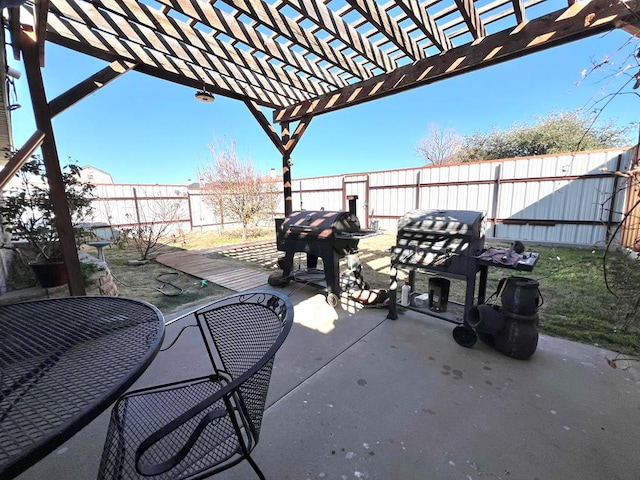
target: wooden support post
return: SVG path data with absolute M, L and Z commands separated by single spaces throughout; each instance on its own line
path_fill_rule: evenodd
M 495 173 L 495 177 L 494 194 L 492 210 L 493 210 L 493 218 L 492 237 L 496 239 L 497 233 L 497 226 L 499 210 L 500 206 L 500 196 L 501 178 L 502 162 L 496 166 Z
M 313 117 L 311 116 L 304 116 L 299 122 L 293 133 L 290 132 L 290 122 L 282 123 L 282 144 L 284 148 L 283 159 L 283 176 L 285 203 L 285 215 L 289 215 L 292 210 L 292 196 L 291 189 L 292 185 L 291 170 L 292 164 L 291 155 Z
M 291 215 L 292 211 L 292 190 L 291 167 L 291 162 L 290 151 L 285 151 L 283 154 L 282 161 L 283 183 L 283 192 L 284 198 L 285 216 Z M 286 122 L 281 125 L 282 131 L 282 142 L 284 146 L 290 141 L 289 122 Z
M 370 206 L 370 177 L 367 173 L 365 181 L 365 191 L 364 206 L 363 204 L 364 210 L 364 225 L 366 229 L 370 229 L 370 221 L 371 223 L 370 214 L 371 211 Z
M 292 135 L 290 128 L 290 122 L 285 122 L 281 123 L 282 136 L 279 138 L 273 127 L 262 112 L 258 104 L 252 101 L 245 100 L 245 103 L 252 114 L 266 134 L 282 155 L 282 169 L 283 189 L 285 212 L 285 216 L 292 212 L 292 190 L 291 167 L 291 154 L 314 116 L 305 116 L 301 118 L 295 130 Z
M 65 192 L 55 139 L 40 66 L 40 53 L 36 40 L 25 32 L 21 30 L 21 43 L 26 73 L 37 129 L 45 134 L 41 148 L 46 170 L 58 233 L 67 270 L 69 291 L 72 296 L 85 295 L 86 293 L 75 242 L 73 227 Z

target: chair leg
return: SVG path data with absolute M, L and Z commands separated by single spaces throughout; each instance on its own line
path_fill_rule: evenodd
M 264 475 L 255 462 L 248 454 L 246 458 L 260 479 L 261 480 L 266 480 L 265 476 Z

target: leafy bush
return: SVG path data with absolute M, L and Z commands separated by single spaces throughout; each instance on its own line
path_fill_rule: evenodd
M 544 117 L 540 117 L 532 124 L 515 124 L 505 130 L 494 129 L 487 134 L 477 133 L 464 138 L 462 151 L 458 157 L 463 161 L 473 161 L 542 155 L 619 147 L 633 143 L 628 137 L 629 128 L 621 128 L 612 123 L 597 124 L 594 117 L 581 115 L 579 111 L 557 113 L 553 112 Z
M 20 181 L 19 185 L 4 192 L 0 207 L 0 215 L 3 220 L 3 229 L 11 234 L 13 240 L 22 240 L 27 242 L 31 248 L 22 248 L 21 252 L 35 260 L 46 260 L 61 258 L 61 250 L 56 223 L 54 210 L 46 175 L 46 171 L 43 160 L 38 156 L 33 156 L 16 174 Z M 70 164 L 63 168 L 62 177 L 72 222 L 77 225 L 92 212 L 91 203 L 94 185 L 80 181 L 79 168 L 76 164 Z M 74 233 L 77 239 L 85 235 L 84 229 L 76 226 Z

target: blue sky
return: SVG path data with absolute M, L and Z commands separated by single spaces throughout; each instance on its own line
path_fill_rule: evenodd
M 595 101 L 614 90 L 621 80 L 606 77 L 613 69 L 594 75 L 581 82 L 581 72 L 616 51 L 630 37 L 624 31 L 613 32 L 583 40 L 375 101 L 315 117 L 294 152 L 293 178 L 298 178 L 418 166 L 423 162 L 415 154 L 415 145 L 427 134 L 429 123 L 456 130 L 463 135 L 509 127 L 515 122 L 528 122 L 549 112 L 593 107 Z M 208 148 L 215 140 L 236 140 L 238 153 L 244 158 L 249 157 L 260 170 L 267 171 L 273 167 L 280 171 L 281 156 L 242 102 L 218 96 L 213 104 L 197 103 L 192 89 L 134 72 L 129 72 L 54 118 L 53 124 L 60 157 L 64 165 L 70 156 L 81 165 L 89 164 L 111 173 L 116 183 L 183 183 L 196 178 L 196 169 L 210 159 Z M 47 95 L 50 100 L 104 67 L 105 62 L 47 43 L 47 63 L 43 71 Z M 13 112 L 14 143 L 18 149 L 35 130 L 25 73 L 16 83 L 17 101 L 23 107 Z M 606 107 L 601 118 L 625 125 L 638 121 L 638 98 L 632 95 L 618 97 Z M 11 66 L 23 72 L 22 64 L 10 60 Z

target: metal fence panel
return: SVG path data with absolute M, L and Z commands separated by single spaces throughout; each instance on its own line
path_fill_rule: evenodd
M 608 239 L 622 219 L 626 206 L 625 179 L 611 174 L 617 170 L 627 170 L 635 159 L 635 148 L 479 162 L 441 166 L 430 166 L 363 173 L 296 179 L 292 181 L 292 201 L 294 210 L 340 210 L 348 208 L 345 196 L 358 195 L 358 216 L 363 227 L 370 227 L 376 223 L 383 230 L 396 230 L 399 216 L 413 209 L 474 210 L 485 211 L 487 238 L 584 245 L 602 244 Z M 201 191 L 187 189 L 185 185 L 99 185 L 97 189 L 96 212 L 93 220 L 108 222 L 115 226 L 131 224 L 136 217 L 136 197 L 139 208 L 155 201 L 180 201 L 183 205 L 179 228 L 209 228 L 221 225 Z M 284 202 L 283 198 L 273 216 L 284 216 Z

